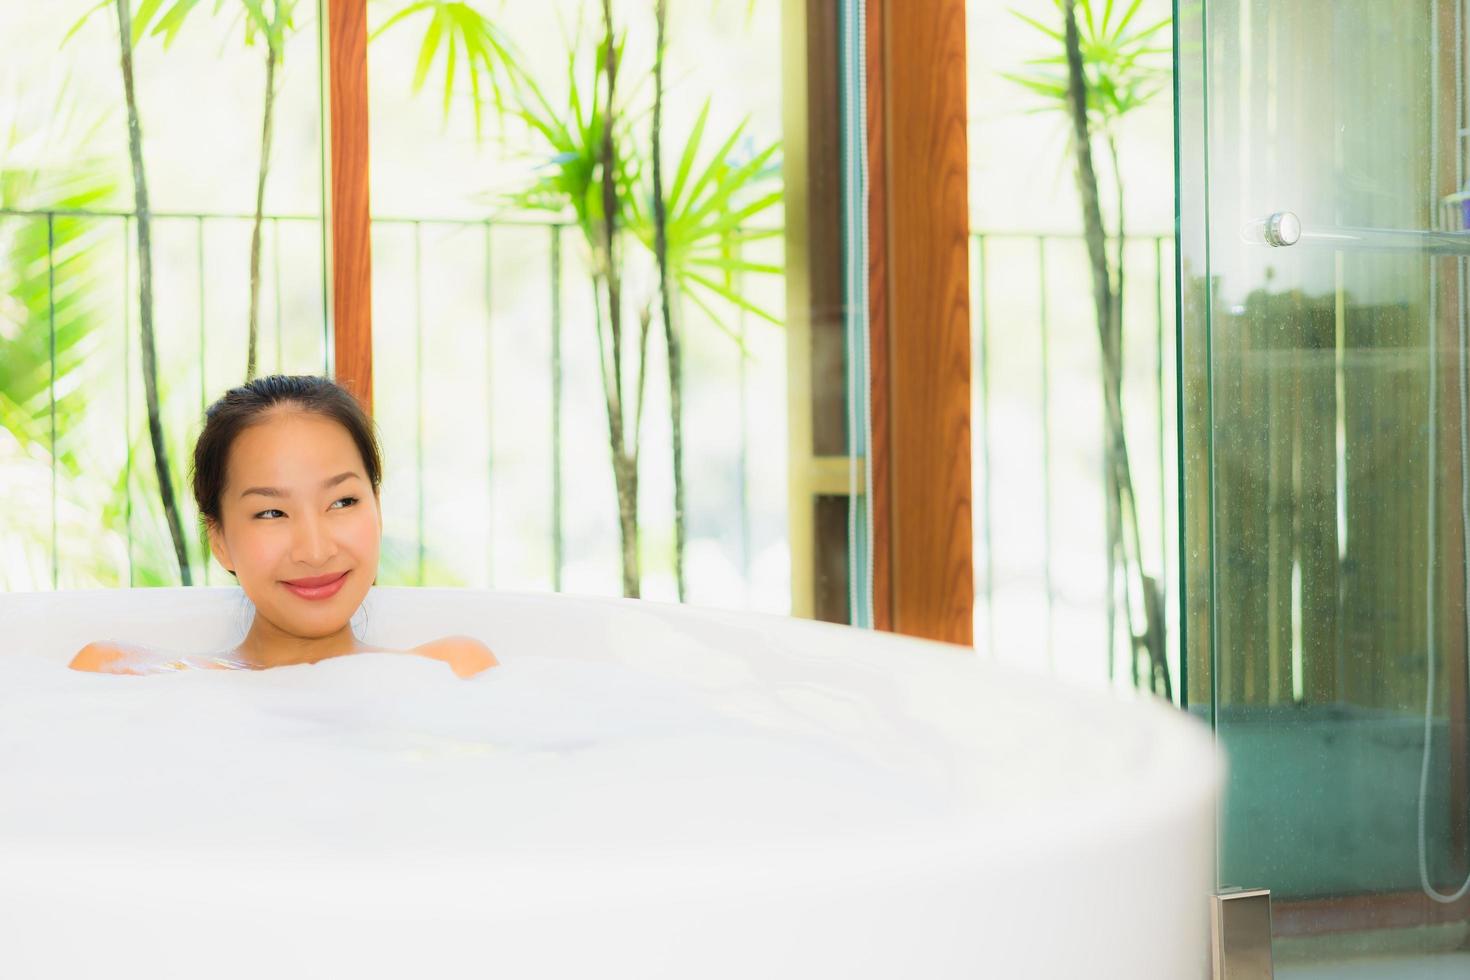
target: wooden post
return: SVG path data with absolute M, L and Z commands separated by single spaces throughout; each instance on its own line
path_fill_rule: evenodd
M 872 481 L 875 622 L 894 631 L 967 645 L 973 642 L 974 587 L 971 498 L 969 223 L 964 0 L 869 0 L 868 9 L 869 285 L 873 432 Z
M 329 84 L 330 154 L 330 198 L 326 205 L 330 215 L 331 292 L 335 354 L 333 369 L 335 379 L 355 395 L 366 411 L 372 412 L 371 274 L 366 0 L 328 0 L 326 22 Z

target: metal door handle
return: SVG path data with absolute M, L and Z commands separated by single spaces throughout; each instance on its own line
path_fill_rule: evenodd
M 1349 227 L 1345 226 L 1305 227 L 1293 211 L 1283 210 L 1247 224 L 1241 230 L 1242 239 L 1249 243 L 1283 247 L 1298 243 L 1344 250 L 1395 251 L 1410 251 L 1433 255 L 1470 255 L 1470 231 L 1451 231 Z
M 1300 220 L 1293 211 L 1280 211 L 1269 216 L 1265 223 L 1264 236 L 1267 243 L 1275 248 L 1294 245 L 1301 238 L 1302 228 Z

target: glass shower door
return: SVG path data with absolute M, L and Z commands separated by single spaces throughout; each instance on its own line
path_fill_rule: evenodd
M 1467 181 L 1466 0 L 1177 0 L 1179 277 L 1187 702 L 1212 724 L 1232 763 L 1219 829 L 1219 884 L 1271 888 L 1278 976 L 1317 976 L 1328 962 L 1381 956 L 1382 976 L 1469 976 L 1470 741 L 1467 737 L 1467 543 L 1470 539 L 1466 325 Z

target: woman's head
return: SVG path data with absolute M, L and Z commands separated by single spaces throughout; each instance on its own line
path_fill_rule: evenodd
M 261 616 L 286 633 L 304 637 L 322 637 L 343 629 L 376 577 L 382 526 L 379 498 L 381 459 L 373 424 L 351 394 L 321 376 L 275 376 L 260 378 L 229 391 L 209 408 L 194 454 L 193 492 L 215 558 L 236 577 Z M 315 580 L 339 579 L 324 591 L 310 592 Z

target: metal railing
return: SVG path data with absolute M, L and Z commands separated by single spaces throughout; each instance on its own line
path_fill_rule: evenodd
M 1080 235 L 979 231 L 972 234 L 972 366 L 975 398 L 976 588 L 977 619 L 983 617 L 983 627 L 976 631 L 977 646 L 997 652 L 1004 641 L 997 634 L 997 589 L 1000 582 L 1029 587 L 1045 605 L 1042 645 L 1048 665 L 1054 662 L 1059 600 L 1056 548 L 1057 468 L 1066 457 L 1097 455 L 1096 484 L 1078 497 L 1069 485 L 1068 505 L 1103 506 L 1102 424 L 1079 427 L 1075 418 L 1058 433 L 1056 352 L 1059 343 L 1073 352 L 1099 352 L 1099 342 L 1091 295 L 1090 269 Z M 1135 481 L 1150 480 L 1157 498 L 1156 514 L 1140 513 L 1140 521 L 1156 524 L 1158 570 L 1167 596 L 1169 571 L 1178 564 L 1169 529 L 1175 499 L 1170 490 L 1173 468 L 1174 325 L 1172 236 L 1145 235 L 1126 238 L 1128 304 L 1125 310 L 1125 400 L 1130 440 L 1151 429 L 1153 445 L 1130 443 Z M 1017 466 L 1034 468 L 1031 478 L 1039 487 L 1041 515 L 1035 543 L 1041 557 L 1039 569 L 1017 561 L 998 573 L 996 485 L 999 455 L 1005 455 L 1005 478 L 1018 479 Z M 1039 443 L 1028 456 L 1013 438 L 1005 454 L 997 453 L 997 441 L 1006 437 L 996 410 L 1002 400 L 1027 405 L 1039 428 Z M 998 380 L 995 364 L 999 351 L 1030 345 L 1031 377 L 1008 373 Z M 1096 566 L 1100 574 L 1109 564 L 1104 541 L 1096 542 Z M 1004 330 L 997 330 L 996 307 L 1003 302 L 1009 310 Z M 1101 419 L 1100 367 L 1089 380 L 1097 384 L 1096 419 Z M 1072 605 L 1101 603 L 1105 597 L 1072 597 Z M 1071 258 L 1066 277 L 1058 274 L 1058 263 Z M 1143 449 L 1151 450 L 1148 467 L 1140 464 Z M 1034 292 L 1015 286 L 1034 278 Z M 1116 254 L 1116 239 L 1108 241 L 1110 254 Z M 1140 418 L 1140 406 L 1146 402 L 1146 418 Z
M 1087 266 L 1074 261 L 1082 246 L 1079 236 L 987 231 L 972 235 L 977 559 L 977 607 L 986 624 L 976 635 L 996 650 L 997 582 L 1032 584 L 1046 605 L 1045 646 L 1048 661 L 1053 655 L 1060 587 L 1055 560 L 1058 464 L 1079 453 L 1100 452 L 1100 438 L 1091 440 L 1070 418 L 1058 426 L 1057 348 L 1097 350 Z M 374 219 L 374 230 L 406 229 L 412 236 L 414 443 L 416 494 L 414 580 L 424 583 L 429 550 L 424 517 L 424 234 L 427 227 L 480 231 L 483 251 L 482 322 L 486 340 L 485 384 L 490 386 L 496 351 L 492 322 L 498 296 L 494 238 L 501 228 L 545 229 L 549 413 L 543 423 L 551 444 L 549 549 L 552 586 L 561 589 L 566 561 L 563 357 L 564 224 L 552 222 L 385 217 Z M 1148 426 L 1153 432 L 1157 513 L 1149 515 L 1156 523 L 1161 577 L 1175 565 L 1169 532 L 1173 366 L 1169 352 L 1173 337 L 1172 236 L 1152 235 L 1128 239 L 1131 301 L 1126 318 L 1129 405 L 1138 407 L 1140 385 L 1151 384 Z M 134 214 L 124 211 L 0 210 L 0 221 L 45 221 L 51 246 L 46 259 L 55 292 L 55 223 L 64 217 L 116 222 L 123 237 L 124 430 L 128 447 L 124 465 L 129 586 L 134 584 L 131 336 L 136 316 L 131 261 Z M 1042 557 L 1039 570 L 1016 567 L 997 572 L 1006 559 L 997 550 L 996 462 L 1006 462 L 1008 478 L 1030 465 L 1040 489 L 1041 513 L 1034 546 Z M 193 226 L 200 413 L 210 400 L 205 368 L 208 338 L 206 229 L 213 223 L 251 222 L 251 214 L 155 212 L 152 220 L 162 225 L 185 223 Z M 277 371 L 284 345 L 282 225 L 321 222 L 316 216 L 284 214 L 266 216 Z M 1039 443 L 1021 464 L 995 409 L 1003 403 L 1015 404 L 1039 425 Z M 55 305 L 51 311 L 52 586 L 58 585 L 57 513 Z M 740 567 L 749 582 L 750 505 L 747 492 L 747 441 L 742 430 L 738 446 L 741 488 L 739 501 Z M 1010 348 L 1035 344 L 1035 372 L 1028 380 L 1010 372 L 997 379 L 994 363 Z M 493 513 L 496 500 L 495 405 L 487 396 L 486 507 Z M 314 281 L 322 296 L 321 370 L 330 367 L 325 252 Z M 486 581 L 496 583 L 492 525 L 486 547 Z M 1012 284 L 1033 277 L 1036 289 L 1028 297 Z M 1071 251 L 1073 260 L 1068 276 L 1059 275 L 1056 267 Z M 747 392 L 741 360 L 741 428 Z M 1134 445 L 1136 480 L 1148 470 L 1136 463 L 1142 446 Z M 997 329 L 998 308 L 1004 306 L 1005 330 Z M 1097 466 L 1097 500 L 1101 501 L 1101 465 Z M 1098 547 L 1097 567 L 1104 567 L 1107 555 Z M 1006 274 L 1003 287 L 993 277 L 998 269 Z M 1137 371 L 1140 358 L 1148 360 L 1148 372 Z M 1129 432 L 1140 432 L 1136 411 Z
M 48 274 L 50 375 L 49 384 L 51 483 L 51 588 L 58 588 L 60 575 L 57 508 L 58 496 L 56 405 L 57 401 L 56 226 L 60 219 L 79 219 L 118 223 L 121 235 L 123 264 L 122 289 L 123 387 L 124 483 L 129 586 L 134 585 L 133 499 L 132 495 L 133 443 L 131 347 L 136 298 L 131 294 L 133 283 L 133 234 L 136 211 L 58 208 L 37 210 L 0 209 L 0 222 L 11 220 L 45 221 L 47 233 L 47 253 L 45 259 Z M 208 335 L 206 313 L 207 293 L 205 230 L 208 223 L 254 221 L 252 214 L 152 211 L 150 220 L 163 224 L 190 223 L 194 228 L 195 253 L 194 284 L 198 299 L 199 408 L 201 416 L 210 396 L 204 385 Z M 270 215 L 263 218 L 263 226 L 269 228 L 273 244 L 274 326 L 278 353 L 282 348 L 283 320 L 281 306 L 280 228 L 282 223 L 320 223 L 320 218 L 304 215 Z M 323 352 L 328 349 L 325 293 L 323 289 Z
M 565 399 L 563 390 L 564 270 L 564 234 L 570 225 L 554 221 L 381 217 L 372 221 L 374 232 L 395 228 L 408 228 L 412 233 L 413 343 L 413 377 L 416 413 L 414 446 L 416 497 L 414 580 L 425 585 L 429 551 L 424 518 L 424 230 L 433 227 L 481 230 L 484 252 L 482 300 L 487 357 L 485 383 L 489 386 L 496 339 L 492 327 L 497 292 L 493 240 L 498 229 L 546 230 L 546 284 L 549 294 L 547 385 L 550 389 L 550 413 L 545 422 L 550 451 L 551 518 L 548 544 L 552 588 L 561 589 L 567 557 L 564 531 L 567 462 L 564 458 Z M 57 261 L 54 230 L 58 220 L 72 218 L 117 223 L 122 236 L 123 274 L 121 329 L 123 340 L 123 430 L 126 448 L 123 477 L 128 562 L 127 585 L 134 586 L 133 411 L 133 330 L 136 323 L 135 271 L 132 262 L 135 213 L 126 211 L 57 209 L 47 210 L 0 209 L 0 227 L 6 220 L 46 222 L 48 247 L 45 261 L 51 277 L 49 288 L 54 296 Z M 194 225 L 193 288 L 197 291 L 198 403 L 199 414 L 218 393 L 207 390 L 205 364 L 208 341 L 206 228 L 214 224 L 254 221 L 251 214 L 156 211 L 150 217 L 158 226 L 185 222 Z M 51 551 L 50 586 L 57 589 L 61 575 L 60 550 L 57 545 L 58 445 L 55 410 L 57 397 L 56 310 L 52 303 L 49 322 L 50 364 Z M 263 225 L 271 243 L 270 275 L 278 372 L 286 327 L 281 304 L 286 282 L 281 265 L 280 230 L 282 223 L 321 223 L 319 216 L 282 214 L 264 216 Z M 739 568 L 749 582 L 751 512 L 747 481 L 747 441 L 743 429 L 748 397 L 743 357 L 739 366 L 739 406 L 742 429 L 737 446 L 740 489 L 738 494 Z M 316 287 L 322 294 L 321 372 L 329 372 L 331 343 L 328 318 L 327 259 L 324 251 Z M 496 483 L 493 440 L 496 429 L 493 400 L 487 397 L 486 431 L 492 444 L 485 447 L 488 462 L 486 507 L 493 513 Z M 495 584 L 493 529 L 486 550 L 488 584 Z M 741 335 L 746 327 L 743 312 L 731 314 Z M 199 548 L 206 582 L 209 576 L 208 552 Z M 176 480 L 181 470 L 178 460 L 173 461 Z

